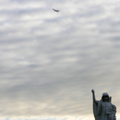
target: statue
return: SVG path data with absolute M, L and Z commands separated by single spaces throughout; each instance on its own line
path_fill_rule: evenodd
M 95 92 L 96 91 L 92 90 L 93 102 L 93 112 L 95 119 L 96 120 L 116 120 L 116 106 L 111 103 L 111 97 L 107 94 L 109 93 L 103 93 L 101 100 L 97 101 L 99 100 L 96 100 L 95 96 Z

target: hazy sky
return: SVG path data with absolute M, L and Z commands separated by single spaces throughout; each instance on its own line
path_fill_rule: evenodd
M 25 119 L 54 120 L 94 120 L 92 109 L 92 104 L 91 89 L 95 89 L 96 93 L 96 97 L 99 101 L 103 92 L 108 92 L 111 97 L 112 95 L 112 101 L 117 107 L 117 119 L 120 118 L 120 80 L 120 0 L 0 0 L 0 115 L 1 119 L 6 119 L 13 118 L 17 120 L 27 118 Z M 58 13 L 53 11 L 52 8 L 59 9 Z

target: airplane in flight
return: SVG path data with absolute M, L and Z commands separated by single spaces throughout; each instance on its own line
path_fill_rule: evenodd
M 55 12 L 59 12 L 59 10 L 53 8 L 54 13 Z

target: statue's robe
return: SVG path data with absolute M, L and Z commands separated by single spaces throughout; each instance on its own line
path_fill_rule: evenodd
M 93 111 L 95 119 L 96 120 L 115 120 L 115 113 L 117 112 L 113 111 L 113 104 L 112 106 L 111 102 L 104 102 L 101 100 L 99 101 L 93 102 Z

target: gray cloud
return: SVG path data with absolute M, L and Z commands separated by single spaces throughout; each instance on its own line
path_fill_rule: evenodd
M 0 61 L 0 94 L 1 100 L 0 98 L 1 106 L 0 104 L 1 117 L 37 117 L 46 116 L 46 120 L 48 116 L 73 116 L 80 117 L 77 119 L 89 119 L 85 116 L 92 116 L 92 105 L 91 90 L 93 87 L 96 91 L 97 98 L 100 99 L 102 92 L 108 92 L 113 98 L 113 103 L 117 105 L 119 115 L 119 66 L 120 62 L 119 51 L 119 26 L 120 20 L 118 15 L 119 11 L 118 0 L 108 2 L 104 1 L 90 1 L 92 0 L 82 1 L 74 0 L 70 1 L 66 0 L 66 1 L 49 0 L 45 1 L 32 0 L 28 1 L 7 0 L 1 3 L 1 10 L 0 14 L 1 18 L 0 23 L 1 27 L 0 28 L 0 52 L 1 56 Z M 59 13 L 52 12 L 52 8 L 60 9 Z

